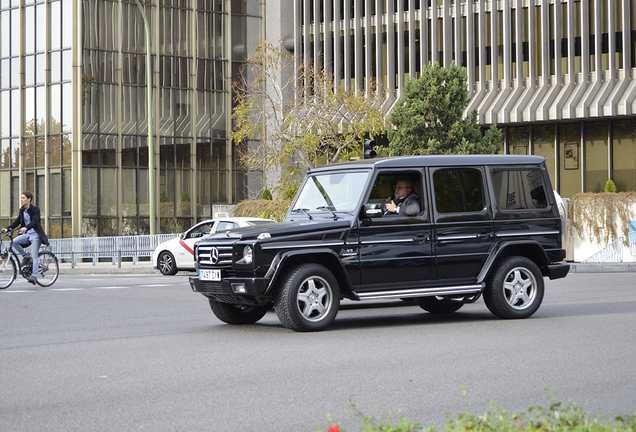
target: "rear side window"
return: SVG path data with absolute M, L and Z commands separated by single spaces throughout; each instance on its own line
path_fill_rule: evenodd
M 219 221 L 217 228 L 216 227 L 216 232 L 221 232 L 233 229 L 239 227 L 237 223 L 226 221 L 221 221 L 220 223 Z
M 500 210 L 524 210 L 543 209 L 548 207 L 545 187 L 543 183 L 543 178 L 540 169 L 529 169 L 527 170 L 497 170 L 492 173 L 493 185 L 495 193 L 495 198 L 497 205 Z
M 450 213 L 481 212 L 485 207 L 483 189 L 483 181 L 481 173 L 479 170 L 467 168 L 451 168 L 447 169 L 439 169 L 433 173 L 433 183 L 437 212 L 441 214 Z

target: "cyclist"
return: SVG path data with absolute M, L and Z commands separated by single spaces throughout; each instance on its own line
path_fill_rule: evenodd
M 29 191 L 23 191 L 20 198 L 22 207 L 20 208 L 18 216 L 12 224 L 2 230 L 3 233 L 12 230 L 20 225 L 19 234 L 13 242 L 15 248 L 22 257 L 27 260 L 32 259 L 32 274 L 27 279 L 31 284 L 36 284 L 39 264 L 38 252 L 41 244 L 49 245 L 48 239 L 41 225 L 40 218 L 40 209 L 36 206 L 32 204 L 33 197 L 33 193 Z M 31 258 L 29 258 L 23 247 L 31 243 Z

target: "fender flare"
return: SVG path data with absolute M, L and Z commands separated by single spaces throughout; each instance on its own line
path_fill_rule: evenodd
M 477 278 L 477 282 L 481 283 L 485 281 L 489 275 L 494 265 L 507 248 L 530 247 L 535 252 L 534 257 L 527 257 L 534 261 L 540 269 L 541 268 L 551 263 L 545 251 L 539 242 L 530 240 L 520 240 L 516 241 L 508 241 L 495 244 L 489 253 L 487 258 Z
M 341 292 L 346 291 L 350 291 L 352 285 L 348 274 L 337 253 L 331 249 L 327 248 L 321 248 L 317 249 L 314 248 L 310 249 L 304 249 L 289 251 L 284 251 L 277 254 L 272 261 L 270 266 L 265 276 L 269 281 L 267 288 L 264 294 L 271 294 L 279 278 L 286 268 L 288 263 L 297 258 L 304 256 L 308 256 L 308 259 L 303 261 L 309 263 L 313 262 L 324 265 L 325 259 L 337 265 L 336 271 L 330 266 L 325 266 L 331 270 L 341 286 L 340 287 Z

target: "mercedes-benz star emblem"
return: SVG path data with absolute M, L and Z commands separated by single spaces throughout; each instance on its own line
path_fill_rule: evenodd
M 218 262 L 219 258 L 219 252 L 217 248 L 215 247 L 211 249 L 210 254 L 210 259 L 212 263 L 212 264 L 216 264 Z

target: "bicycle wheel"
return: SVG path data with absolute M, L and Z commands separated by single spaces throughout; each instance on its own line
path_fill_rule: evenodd
M 43 251 L 38 253 L 39 261 L 39 266 L 37 274 L 37 281 L 38 285 L 45 287 L 51 286 L 57 279 L 59 275 L 59 266 L 58 261 L 56 257 L 53 253 L 47 251 Z
M 17 275 L 17 267 L 13 257 L 7 254 L 2 254 L 0 257 L 0 289 L 6 289 L 12 284 L 15 279 Z

